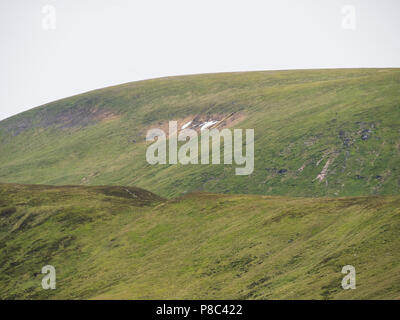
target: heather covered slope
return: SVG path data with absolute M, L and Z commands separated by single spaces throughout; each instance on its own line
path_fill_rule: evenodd
M 400 298 L 400 196 L 380 196 L 341 198 L 296 198 L 242 195 L 221 195 L 196 193 L 167 201 L 141 189 L 121 187 L 87 187 L 77 186 L 59 187 L 0 184 L 0 299 L 83 299 L 100 298 L 123 299 L 231 299 L 396 299 Z M 57 290 L 46 290 L 41 289 L 41 267 L 52 264 L 57 270 Z M 357 270 L 357 290 L 346 290 L 341 289 L 342 266 L 352 264 Z
M 0 122 L 0 182 L 22 183 L 98 185 L 136 185 L 168 198 L 194 191 L 299 196 L 331 196 L 388 195 L 399 194 L 400 187 L 400 69 L 346 69 L 342 70 L 319 70 L 273 71 L 198 75 L 164 78 L 130 83 L 94 91 L 47 104 Z M 252 175 L 240 178 L 234 174 L 235 166 L 223 165 L 162 165 L 150 166 L 145 159 L 146 144 L 144 138 L 148 128 L 163 127 L 170 120 L 178 120 L 180 124 L 195 118 L 206 120 L 231 115 L 235 118 L 227 126 L 255 129 L 255 169 Z

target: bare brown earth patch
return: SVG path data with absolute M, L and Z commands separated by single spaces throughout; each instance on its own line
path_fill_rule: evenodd
M 147 131 L 153 129 L 160 129 L 165 132 L 167 137 L 169 137 L 169 121 L 177 121 L 178 132 L 184 129 L 191 129 L 199 132 L 203 129 L 211 129 L 215 128 L 220 130 L 232 127 L 236 125 L 242 121 L 246 118 L 245 114 L 241 112 L 233 112 L 231 113 L 218 113 L 210 114 L 192 115 L 184 118 L 165 120 L 167 121 L 160 121 L 152 125 L 148 128 L 144 130 L 143 135 L 146 136 Z
M 83 127 L 103 121 L 109 121 L 118 117 L 119 116 L 105 109 L 96 107 L 86 107 L 82 108 L 72 108 L 66 109 L 59 113 L 51 117 L 47 118 L 42 122 L 42 126 L 45 127 L 55 126 L 60 128 Z
M 84 127 L 105 121 L 110 121 L 119 117 L 120 116 L 104 108 L 97 107 L 90 104 L 85 104 L 74 106 L 53 112 L 48 112 L 44 109 L 39 112 L 34 118 L 21 118 L 18 116 L 11 118 L 5 121 L 4 132 L 13 136 L 16 136 L 31 129 L 38 128 L 46 128 L 53 127 L 61 129 L 65 129 L 77 127 Z

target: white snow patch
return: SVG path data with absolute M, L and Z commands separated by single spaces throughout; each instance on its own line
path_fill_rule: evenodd
M 192 122 L 193 121 L 191 121 L 188 122 L 181 127 L 182 130 L 188 127 L 188 125 L 189 127 Z
M 201 129 L 202 130 L 206 129 L 211 126 L 218 122 L 219 121 L 215 121 L 211 120 L 213 121 L 208 121 L 202 124 Z

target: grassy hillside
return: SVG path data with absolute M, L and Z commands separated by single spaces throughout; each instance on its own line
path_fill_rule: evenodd
M 166 78 L 130 83 L 91 92 L 47 104 L 0 122 L 0 182 L 23 183 L 97 185 L 136 185 L 168 198 L 194 191 L 228 193 L 301 196 L 336 196 L 391 195 L 400 194 L 400 69 L 348 69 L 344 70 L 325 70 L 273 71 L 200 75 Z M 163 126 L 168 120 L 178 120 L 180 124 L 196 117 L 211 118 L 233 113 L 239 119 L 231 124 L 237 128 L 255 128 L 255 170 L 251 176 L 234 176 L 235 166 L 221 165 L 162 165 L 150 166 L 145 159 L 145 133 L 149 128 Z M 321 181 L 316 177 L 326 168 L 326 177 Z
M 379 196 L 344 198 L 290 198 L 242 195 L 193 194 L 167 201 L 141 189 L 121 187 L 59 187 L 0 184 L 0 299 L 21 298 L 37 299 L 84 298 L 135 298 L 139 299 L 158 298 L 192 298 L 298 299 L 302 298 L 325 299 L 400 298 L 400 208 L 400 196 Z M 355 266 L 357 273 L 357 289 L 344 291 L 341 287 L 341 267 L 348 264 Z M 48 264 L 55 266 L 57 273 L 57 290 L 46 290 L 41 289 L 41 268 Z

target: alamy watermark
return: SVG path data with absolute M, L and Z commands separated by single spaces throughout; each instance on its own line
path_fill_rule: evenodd
M 353 289 L 353 290 L 356 289 L 356 271 L 354 266 L 350 265 L 347 265 L 343 267 L 341 272 L 346 275 L 342 280 L 342 284 L 341 282 L 342 287 L 344 290 Z
M 56 10 L 54 6 L 49 4 L 44 6 L 43 6 L 41 11 L 42 11 L 43 16 L 41 21 L 42 29 L 45 30 L 55 30 L 57 25 L 56 12 Z
M 355 30 L 357 25 L 356 14 L 356 10 L 355 6 L 351 5 L 346 5 L 344 6 L 343 6 L 341 11 L 343 16 L 341 25 L 343 29 L 348 30 Z
M 167 134 L 161 129 L 151 129 L 147 132 L 146 141 L 153 142 L 147 149 L 146 155 L 146 159 L 149 164 L 181 164 L 185 165 L 190 164 L 221 164 L 221 137 L 224 141 L 223 156 L 223 164 L 235 164 L 243 167 L 235 168 L 235 175 L 250 175 L 254 169 L 254 129 L 245 129 L 245 142 L 243 138 L 243 129 L 237 129 L 231 130 L 226 128 L 221 131 L 215 128 L 210 130 L 203 127 L 200 131 L 200 137 L 196 130 L 183 127 L 178 133 L 177 121 L 169 121 L 169 127 L 168 144 L 167 141 Z M 184 143 L 179 146 L 179 142 L 186 142 Z M 210 160 L 210 147 L 211 149 L 211 163 Z
M 46 290 L 51 289 L 56 289 L 56 271 L 54 266 L 50 265 L 46 265 L 41 269 L 42 274 L 47 274 L 43 277 L 42 282 L 42 288 Z

